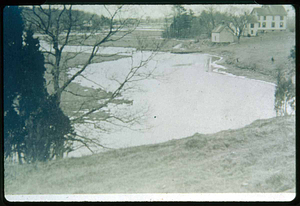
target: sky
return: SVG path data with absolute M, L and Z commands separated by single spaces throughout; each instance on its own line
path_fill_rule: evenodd
M 129 15 L 132 17 L 140 17 L 145 18 L 148 16 L 151 18 L 163 18 L 168 15 L 172 15 L 172 5 L 125 5 L 122 11 L 123 18 Z M 248 5 L 242 4 L 244 5 L 200 5 L 195 4 L 191 5 L 183 5 L 187 10 L 192 9 L 196 16 L 200 14 L 202 10 L 204 10 L 210 6 L 215 6 L 216 10 L 222 11 L 226 11 L 231 7 L 236 7 L 237 10 L 244 11 L 246 10 L 251 11 L 255 7 L 259 7 L 262 5 L 253 5 L 255 4 Z M 104 6 L 98 5 L 75 5 L 73 9 L 77 9 L 96 14 L 101 15 L 108 15 L 108 11 L 102 7 Z M 289 16 L 295 16 L 295 13 L 293 7 L 289 5 L 284 5 L 287 11 Z M 115 5 L 108 5 L 107 7 L 112 13 L 117 6 Z

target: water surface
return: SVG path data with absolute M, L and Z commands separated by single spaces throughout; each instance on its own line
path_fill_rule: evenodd
M 90 128 L 85 130 L 85 135 L 101 138 L 101 143 L 109 147 L 117 148 L 148 144 L 152 144 L 162 142 L 173 139 L 183 138 L 198 133 L 214 133 L 223 130 L 240 128 L 258 119 L 270 118 L 275 116 L 274 107 L 274 96 L 275 86 L 269 83 L 209 71 L 207 67 L 207 61 L 211 56 L 204 54 L 181 54 L 159 53 L 149 63 L 147 69 L 155 68 L 160 75 L 164 74 L 164 78 L 143 81 L 134 86 L 144 91 L 125 94 L 126 97 L 134 100 L 131 109 L 126 112 L 135 112 L 146 107 L 150 109 L 143 119 L 143 126 L 153 127 L 143 132 L 126 129 L 110 134 L 100 134 L 97 130 Z M 146 58 L 150 55 L 150 51 L 133 55 L 133 59 L 129 58 L 125 58 L 113 61 L 92 64 L 87 69 L 84 74 L 90 79 L 98 83 L 109 90 L 112 90 L 118 86 L 116 82 L 108 81 L 107 77 L 113 77 L 122 79 L 128 70 L 132 65 L 138 64 L 141 58 Z M 85 86 L 97 88 L 98 86 L 87 80 L 79 77 L 75 81 Z M 78 151 L 69 155 L 74 156 L 87 153 Z

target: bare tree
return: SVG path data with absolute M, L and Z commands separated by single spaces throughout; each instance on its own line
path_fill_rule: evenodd
M 238 43 L 240 42 L 240 39 L 245 29 L 247 24 L 255 18 L 255 17 L 249 14 L 250 13 L 245 11 L 243 14 L 238 14 L 231 11 L 226 21 L 227 26 L 236 37 L 237 35 Z
M 200 16 L 199 17 L 199 23 L 206 33 L 210 36 L 213 29 L 217 27 L 219 23 L 220 23 L 224 20 L 225 14 L 223 14 L 216 10 L 216 7 L 212 6 L 208 6 L 202 11 Z
M 214 7 L 213 6 L 209 6 L 208 8 L 208 12 L 212 26 L 212 28 L 215 28 L 216 27 L 215 18 L 216 17 L 214 17 L 216 12 L 215 11 Z
M 113 91 L 109 91 L 101 85 L 101 82 L 93 82 L 100 87 L 87 94 L 83 94 L 82 89 L 73 84 L 74 80 L 80 77 L 89 80 L 84 73 L 88 67 L 94 60 L 101 61 L 107 56 L 100 54 L 101 46 L 106 43 L 119 41 L 133 32 L 139 24 L 140 20 L 132 18 L 122 18 L 122 14 L 123 6 L 116 6 L 113 10 L 108 6 L 103 5 L 103 10 L 106 11 L 108 17 L 104 18 L 105 22 L 99 23 L 99 17 L 97 20 L 99 26 L 95 25 L 89 28 L 88 32 L 81 33 L 77 32 L 85 25 L 93 21 L 97 16 L 93 15 L 88 18 L 84 17 L 82 13 L 74 10 L 72 5 L 65 5 L 57 6 L 50 5 L 46 6 L 34 6 L 24 12 L 23 16 L 27 24 L 35 28 L 37 33 L 41 35 L 43 40 L 51 47 L 44 51 L 48 68 L 49 84 L 52 88 L 51 96 L 55 98 L 58 104 L 62 107 L 72 107 L 68 114 L 73 124 L 92 124 L 98 129 L 107 133 L 108 129 L 100 123 L 106 123 L 120 126 L 129 125 L 138 122 L 141 114 L 120 114 L 117 112 L 113 113 L 109 111 L 109 105 L 132 104 L 131 100 L 122 99 L 122 94 L 127 91 L 132 90 L 135 82 L 142 81 L 154 77 L 155 68 L 145 70 L 143 69 L 154 56 L 156 51 L 160 48 L 161 44 L 156 43 L 152 53 L 145 58 L 142 58 L 138 64 L 133 64 L 128 69 L 126 74 L 120 77 L 110 77 L 110 80 L 118 85 Z M 70 139 L 70 141 L 75 141 L 80 143 L 90 149 L 90 145 L 104 146 L 100 144 L 97 138 L 92 139 L 77 134 L 77 138 Z M 81 45 L 90 47 L 74 52 L 65 52 L 67 47 L 71 45 Z M 71 105 L 63 105 L 64 97 L 68 95 L 70 95 L 79 100 Z M 70 74 L 70 67 L 75 68 L 69 77 L 66 75 Z M 116 54 L 111 54 L 110 56 L 116 56 Z

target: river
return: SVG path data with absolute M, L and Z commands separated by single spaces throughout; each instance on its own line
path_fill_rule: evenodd
M 236 76 L 224 73 L 213 72 L 209 70 L 206 64 L 211 56 L 206 54 L 191 53 L 189 54 L 175 54 L 164 52 L 160 52 L 149 63 L 146 69 L 152 68 L 156 67 L 156 72 L 164 77 L 162 78 L 142 81 L 134 86 L 143 92 L 125 93 L 125 97 L 132 99 L 133 103 L 132 108 L 126 112 L 135 112 L 142 108 L 149 108 L 147 114 L 143 116 L 143 127 L 152 127 L 143 131 L 135 131 L 125 128 L 117 132 L 109 134 L 103 134 L 92 127 L 85 129 L 84 135 L 91 137 L 99 137 L 102 144 L 112 148 L 118 148 L 149 144 L 153 144 L 175 139 L 183 138 L 198 133 L 208 134 L 218 132 L 222 130 L 235 129 L 245 126 L 258 119 L 270 118 L 276 116 L 274 109 L 274 98 L 275 86 L 274 84 Z M 134 54 L 132 59 L 129 57 L 113 61 L 91 64 L 84 73 L 85 76 L 109 90 L 113 90 L 117 86 L 116 82 L 108 81 L 106 77 L 113 76 L 121 79 L 132 64 L 138 63 L 142 57 L 150 56 L 151 52 L 143 52 L 142 56 L 140 52 Z M 79 77 L 74 80 L 84 86 L 96 88 L 99 86 L 84 78 Z M 82 149 L 69 154 L 69 156 L 78 156 L 90 154 L 88 150 Z M 83 128 L 77 124 L 77 130 L 79 131 Z M 69 72 L 73 73 L 77 70 L 75 68 Z M 214 62 L 211 64 L 217 67 L 218 65 Z M 122 47 L 120 51 L 125 50 Z M 127 47 L 125 52 L 129 51 Z

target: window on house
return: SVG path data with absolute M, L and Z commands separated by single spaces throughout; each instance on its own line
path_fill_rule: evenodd
M 261 23 L 259 21 L 259 27 L 258 25 L 259 29 L 261 27 Z
M 265 15 L 263 20 L 266 20 L 266 16 Z
M 272 16 L 272 20 L 275 20 L 275 16 Z
M 215 35 L 215 40 L 216 42 L 217 38 Z
M 271 25 L 273 29 L 275 26 L 275 22 L 272 22 L 272 25 Z
M 281 28 L 285 25 L 284 24 L 283 22 L 280 22 L 280 26 Z
M 280 16 L 280 20 L 284 20 L 284 16 Z
M 254 28 L 254 24 L 252 22 L 250 25 L 251 28 Z
M 263 22 L 262 27 L 265 28 L 266 26 L 266 22 Z
M 251 30 L 251 34 L 253 34 L 253 30 Z

